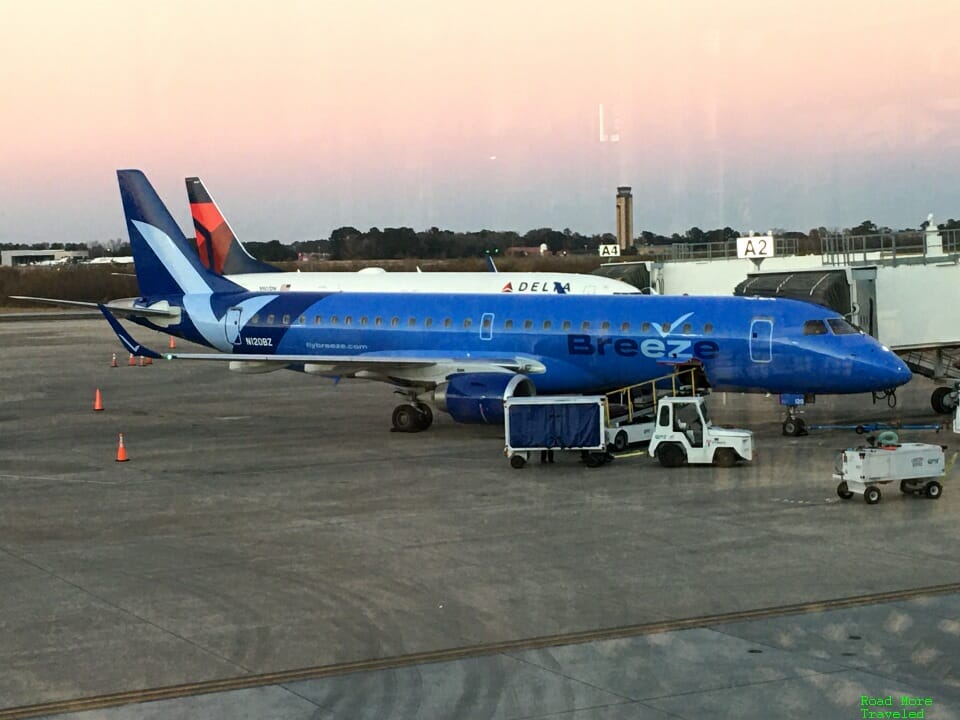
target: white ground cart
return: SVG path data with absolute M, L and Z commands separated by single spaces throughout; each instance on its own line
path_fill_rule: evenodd
M 852 498 L 854 494 L 862 494 L 867 504 L 877 504 L 881 498 L 880 486 L 899 480 L 901 493 L 917 495 L 925 494 L 928 498 L 937 499 L 942 493 L 942 486 L 938 479 L 943 477 L 945 470 L 945 446 L 920 443 L 909 443 L 897 444 L 895 434 L 891 432 L 892 438 L 880 436 L 878 444 L 842 450 L 837 458 L 833 478 L 838 481 L 837 493 L 840 498 L 847 500 Z

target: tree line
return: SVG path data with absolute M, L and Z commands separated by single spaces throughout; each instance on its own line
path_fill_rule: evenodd
M 361 230 L 351 226 L 334 229 L 328 239 L 318 239 L 285 244 L 277 240 L 244 243 L 249 253 L 264 262 L 296 261 L 302 255 L 318 254 L 333 260 L 404 259 L 408 258 L 451 259 L 504 254 L 510 248 L 521 248 L 534 253 L 544 244 L 550 254 L 597 254 L 599 244 L 616 244 L 616 237 L 610 233 L 585 235 L 567 228 L 561 231 L 548 228 L 533 229 L 523 234 L 513 231 L 482 230 L 469 232 L 456 232 L 433 227 L 420 232 L 408 227 Z M 697 244 L 736 240 L 742 233 L 729 227 L 707 230 L 695 226 L 682 233 L 663 235 L 644 229 L 624 254 L 637 254 L 641 249 L 678 243 Z M 103 243 L 5 243 L 6 249 L 43 249 L 88 250 L 91 257 L 130 255 L 129 244 L 116 238 Z M 806 232 L 775 230 L 775 236 L 795 239 L 800 254 L 820 252 L 820 240 L 827 234 L 841 231 L 819 227 Z M 918 230 L 908 228 L 896 231 L 867 220 L 842 232 L 847 235 L 871 235 L 922 231 L 928 223 L 924 221 Z M 941 230 L 959 230 L 960 220 L 951 219 L 937 226 Z

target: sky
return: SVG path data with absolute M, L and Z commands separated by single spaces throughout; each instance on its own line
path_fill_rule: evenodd
M 608 2 L 319 0 L 306 2 L 91 0 L 82 2 L 0 0 L 0 242 L 103 242 L 126 235 L 114 170 L 134 167 L 145 171 L 183 228 L 191 228 L 183 178 L 200 175 L 241 240 L 292 242 L 326 237 L 338 226 L 518 230 L 546 227 L 589 233 L 615 232 L 616 186 L 633 187 L 635 229 L 668 233 L 728 226 L 742 231 L 853 226 L 866 219 L 895 228 L 916 227 L 932 212 L 938 221 L 960 217 L 960 4 L 953 0 L 710 1 L 614 0 Z

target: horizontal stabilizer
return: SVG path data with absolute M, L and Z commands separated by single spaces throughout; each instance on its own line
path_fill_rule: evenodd
M 137 343 L 128 332 L 122 326 L 109 309 L 104 304 L 98 304 L 97 306 L 109 323 L 121 342 L 132 355 L 145 357 L 153 359 L 161 359 L 163 356 L 156 352 Z

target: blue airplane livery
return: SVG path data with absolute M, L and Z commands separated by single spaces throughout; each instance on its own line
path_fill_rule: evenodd
M 138 170 L 119 170 L 118 178 L 141 297 L 98 305 L 130 353 L 156 358 L 226 362 L 231 370 L 253 374 L 286 368 L 321 376 L 377 380 L 394 385 L 408 400 L 393 411 L 393 429 L 415 432 L 426 429 L 434 418 L 431 405 L 459 422 L 501 423 L 505 396 L 541 393 L 600 393 L 662 376 L 674 366 L 699 366 L 712 390 L 840 394 L 888 390 L 908 382 L 912 373 L 895 354 L 827 308 L 799 301 L 773 298 L 631 295 L 363 293 L 331 292 L 253 292 L 206 268 L 184 239 L 184 235 L 144 175 Z M 159 354 L 138 344 L 115 317 L 124 316 L 137 324 L 208 346 L 218 352 Z

